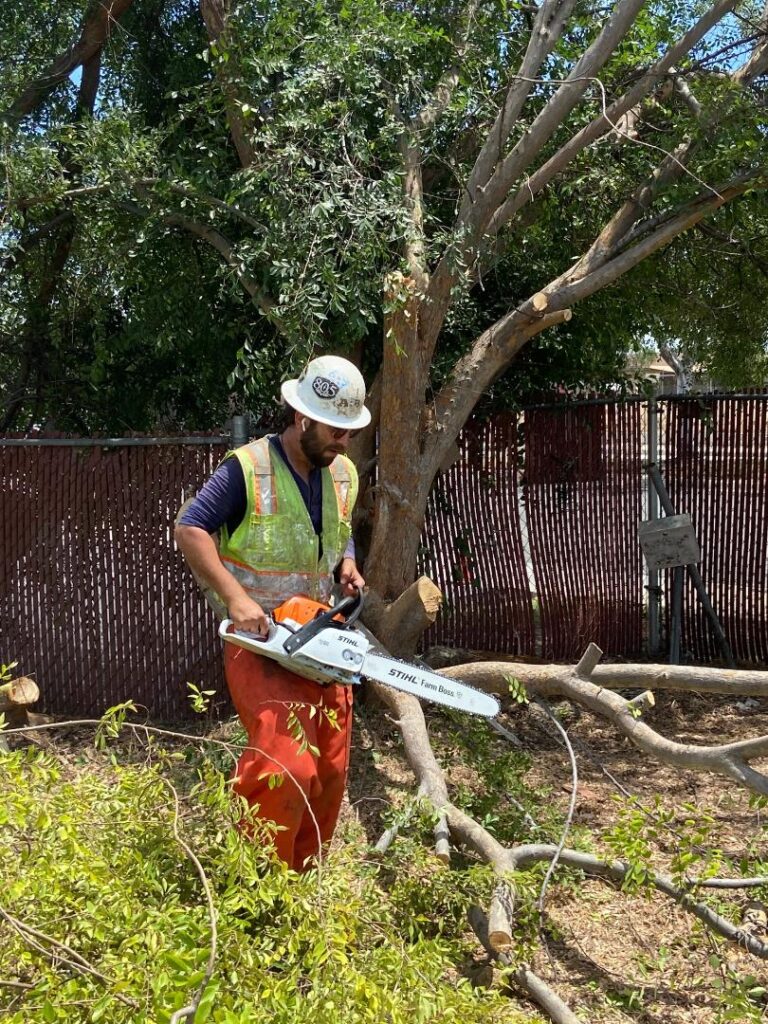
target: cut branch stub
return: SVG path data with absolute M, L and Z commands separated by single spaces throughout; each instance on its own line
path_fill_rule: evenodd
M 40 695 L 38 685 L 29 677 L 19 677 L 0 686 L 0 711 L 27 706 L 33 704 L 39 700 Z
M 442 813 L 439 820 L 434 830 L 435 840 L 435 856 L 444 863 L 449 865 L 451 856 L 450 833 L 446 816 Z
M 505 881 L 501 881 L 494 890 L 488 916 L 488 943 L 491 949 L 497 953 L 509 950 L 513 946 L 514 898 L 514 889 Z
M 366 609 L 362 619 L 380 642 L 394 655 L 400 657 L 410 656 L 415 650 L 423 633 L 436 619 L 442 605 L 442 593 L 428 577 L 422 576 L 417 580 L 394 601 L 388 604 L 373 590 L 366 595 Z
M 602 656 L 602 651 L 595 643 L 590 643 L 587 649 L 578 663 L 575 670 L 576 674 L 582 678 L 587 679 L 589 678 L 599 662 Z

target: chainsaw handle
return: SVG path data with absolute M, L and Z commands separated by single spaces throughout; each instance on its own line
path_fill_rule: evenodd
M 312 620 L 304 625 L 285 641 L 283 645 L 284 649 L 289 655 L 293 654 L 320 631 L 328 626 L 343 628 L 350 626 L 357 620 L 362 610 L 364 601 L 363 591 L 358 589 L 357 594 L 343 599 L 335 606 L 319 614 Z M 345 614 L 345 622 L 341 624 L 333 621 L 339 614 L 347 612 L 348 609 L 350 614 Z
M 269 615 L 267 615 L 268 631 L 266 635 L 251 632 L 243 630 L 237 630 L 232 620 L 228 618 L 223 621 L 220 627 L 219 632 L 222 637 L 226 639 L 226 635 L 236 633 L 254 641 L 266 643 L 274 637 L 276 626 L 274 619 Z
M 351 613 L 344 616 L 345 620 L 344 625 L 349 626 L 356 622 L 362 612 L 364 604 L 364 591 L 358 587 L 356 595 L 345 597 L 330 610 L 331 618 L 343 611 L 351 608 Z M 322 613 L 327 615 L 330 613 Z

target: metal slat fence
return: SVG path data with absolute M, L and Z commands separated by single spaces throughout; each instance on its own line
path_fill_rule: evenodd
M 213 470 L 230 438 L 224 435 L 183 438 L 70 439 L 0 437 L 0 661 L 19 660 L 19 669 L 40 681 L 47 713 L 93 715 L 127 698 L 146 706 L 155 718 L 178 719 L 189 714 L 186 681 L 224 692 L 217 627 L 171 539 L 178 506 Z M 646 642 L 646 579 L 636 529 L 646 514 L 647 402 L 593 402 L 500 415 L 489 422 L 469 424 L 458 441 L 458 458 L 439 476 L 430 498 L 423 537 L 422 567 L 444 591 L 447 607 L 425 642 L 551 660 L 574 661 L 593 640 L 611 657 L 642 658 Z M 657 457 L 677 511 L 690 513 L 703 551 L 701 571 L 736 657 L 743 664 L 768 664 L 768 394 L 659 400 L 662 449 Z M 719 661 L 719 652 L 694 592 L 687 588 L 683 613 L 683 653 L 689 662 Z
M 640 469 L 642 406 L 636 402 L 534 410 L 526 414 L 526 469 L 524 482 L 534 588 L 538 598 L 541 627 L 540 655 L 547 660 L 578 660 L 591 640 L 607 653 L 633 657 L 642 656 L 644 607 L 642 556 L 637 539 L 637 526 L 642 517 L 643 485 Z
M 445 604 L 441 617 L 425 638 L 427 646 L 442 644 L 455 647 L 505 651 L 511 654 L 529 655 L 535 648 L 535 625 L 522 528 L 521 499 L 518 483 L 522 462 L 521 437 L 516 417 L 505 413 L 484 424 L 469 424 L 458 441 L 458 458 L 436 481 L 429 501 L 423 538 L 422 571 L 433 578 L 444 594 Z
M 768 394 L 669 399 L 664 405 L 662 426 L 666 450 L 665 477 L 675 511 L 690 513 L 702 551 L 700 573 L 738 663 L 768 664 Z M 720 660 L 721 656 L 714 634 L 688 578 L 685 582 L 680 648 L 684 660 L 702 663 Z M 667 610 L 671 601 L 671 573 L 664 582 Z
M 189 443 L 115 445 L 86 441 L 74 448 L 71 442 L 25 446 L 0 443 L 0 517 L 2 544 L 0 555 L 0 659 L 19 661 L 19 670 L 39 680 L 46 713 L 100 715 L 106 708 L 129 698 L 148 708 L 156 719 L 178 719 L 188 713 L 186 681 L 223 687 L 215 619 L 203 603 L 172 541 L 174 518 L 183 498 L 196 490 L 217 464 L 228 438 L 200 436 Z
M 589 403 L 528 410 L 518 417 L 506 413 L 482 425 L 470 425 L 459 440 L 460 459 L 438 480 L 429 503 L 424 543 L 429 555 L 422 569 L 434 578 L 446 596 L 447 610 L 427 636 L 427 643 L 559 660 L 577 659 L 592 640 L 608 653 L 634 657 L 642 655 L 644 615 L 643 565 L 637 535 L 644 495 L 641 461 L 644 404 L 634 403 Z

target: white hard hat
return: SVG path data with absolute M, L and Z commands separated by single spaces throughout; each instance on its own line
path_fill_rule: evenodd
M 327 355 L 311 360 L 298 378 L 286 381 L 280 386 L 283 399 L 289 406 L 313 420 L 338 428 L 355 430 L 366 426 L 372 418 L 364 403 L 366 392 L 364 380 L 359 370 L 349 361 L 341 357 Z

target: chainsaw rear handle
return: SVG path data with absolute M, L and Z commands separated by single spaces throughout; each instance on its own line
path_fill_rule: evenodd
M 242 630 L 237 630 L 234 626 L 234 624 L 230 618 L 225 619 L 219 631 L 223 638 L 226 633 L 235 632 L 253 641 L 262 643 L 266 643 L 274 637 L 276 629 L 276 624 L 273 618 L 267 613 L 268 630 L 266 634 L 260 634 Z
M 344 598 L 338 604 L 324 612 L 320 612 L 314 619 L 304 625 L 284 642 L 283 647 L 287 654 L 292 655 L 324 628 L 333 627 L 344 629 L 350 627 L 359 617 L 363 609 L 364 599 L 363 591 L 359 588 L 356 595 Z M 333 620 L 340 614 L 344 614 L 344 622 L 340 623 Z

